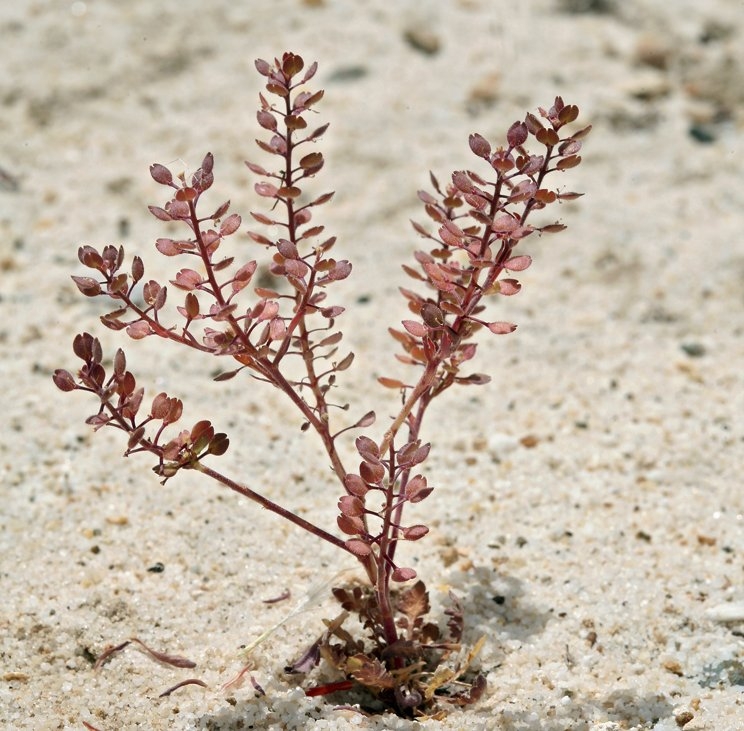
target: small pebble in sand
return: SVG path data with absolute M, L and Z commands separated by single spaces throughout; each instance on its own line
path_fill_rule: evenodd
M 727 623 L 744 621 L 744 600 L 737 602 L 731 602 L 715 606 L 710 608 L 705 612 L 705 616 L 712 621 L 722 623 Z

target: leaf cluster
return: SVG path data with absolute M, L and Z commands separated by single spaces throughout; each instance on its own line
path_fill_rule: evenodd
M 455 383 L 480 385 L 490 381 L 489 375 L 477 373 L 461 375 L 461 366 L 475 357 L 477 345 L 473 340 L 474 333 L 485 326 L 493 334 L 509 334 L 517 328 L 511 322 L 483 320 L 486 299 L 494 295 L 511 296 L 521 291 L 521 283 L 510 274 L 526 270 L 532 262 L 529 255 L 514 255 L 513 250 L 524 239 L 534 233 L 557 233 L 566 227 L 555 221 L 538 226 L 527 223 L 530 216 L 554 203 L 578 198 L 580 194 L 546 187 L 545 176 L 575 167 L 582 161 L 579 152 L 590 127 L 565 135 L 562 129 L 578 117 L 579 109 L 557 97 L 549 110 L 539 109 L 545 123 L 532 113 L 511 125 L 506 135 L 506 144 L 495 149 L 481 134 L 471 134 L 469 141 L 471 152 L 487 164 L 487 174 L 462 169 L 453 173 L 449 184 L 443 187 L 434 175 L 429 175 L 435 193 L 418 191 L 426 214 L 437 227 L 434 233 L 419 222 L 412 222 L 414 229 L 432 244 L 429 251 L 418 250 L 414 255 L 416 266 L 403 265 L 404 273 L 425 289 L 426 294 L 406 288 L 400 289 L 416 319 L 403 320 L 403 329 L 390 328 L 390 333 L 404 351 L 396 356 L 403 363 L 424 368 L 436 363 L 437 369 L 430 391 L 433 397 Z M 413 387 L 397 378 L 381 377 L 380 381 L 384 386 L 406 390 Z M 531 140 L 543 148 L 537 154 L 526 149 Z
M 163 392 L 156 395 L 146 416 L 139 416 L 144 396 L 144 389 L 137 386 L 135 376 L 128 370 L 124 350 L 118 349 L 113 360 L 113 366 L 108 376 L 102 361 L 103 356 L 100 340 L 86 332 L 74 337 L 73 347 L 75 354 L 83 361 L 76 380 L 68 370 L 56 369 L 53 375 L 54 382 L 61 391 L 86 391 L 97 395 L 100 405 L 98 411 L 87 418 L 86 422 L 97 430 L 105 426 L 110 426 L 129 433 L 125 456 L 139 452 L 149 452 L 159 457 L 154 471 L 166 481 L 182 468 L 195 468 L 206 455 L 220 456 L 225 453 L 229 445 L 227 434 L 216 432 L 210 421 L 200 420 L 188 429 L 166 436 L 167 427 L 179 421 L 183 411 L 182 401 Z
M 430 529 L 422 524 L 404 525 L 398 521 L 406 503 L 419 503 L 434 491 L 423 474 L 411 475 L 412 469 L 425 461 L 429 454 L 431 444 L 421 444 L 420 440 L 408 442 L 398 449 L 392 449 L 388 458 L 382 455 L 377 443 L 367 436 L 361 436 L 356 439 L 356 447 L 361 459 L 357 472 L 348 472 L 344 481 L 347 493 L 339 499 L 338 527 L 343 533 L 354 537 L 346 540 L 346 546 L 354 554 L 360 557 L 371 556 L 375 550 L 378 556 L 385 554 L 385 544 L 393 534 L 395 541 L 415 541 L 424 537 Z M 416 578 L 416 572 L 411 568 L 396 566 L 390 553 L 388 559 L 392 580 L 404 582 Z M 374 508 L 369 505 L 375 496 L 378 500 Z M 376 527 L 370 524 L 373 519 Z

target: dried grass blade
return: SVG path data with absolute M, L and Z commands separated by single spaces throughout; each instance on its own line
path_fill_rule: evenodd
M 160 698 L 168 696 L 176 690 L 184 686 L 189 685 L 198 685 L 207 688 L 208 686 L 205 682 L 199 679 L 194 678 L 182 681 L 178 683 L 162 693 L 158 697 Z
M 160 662 L 180 668 L 196 668 L 196 663 L 184 657 L 176 655 L 172 655 L 154 650 L 149 647 L 143 642 L 137 638 L 130 638 L 130 641 L 139 644 L 151 657 Z

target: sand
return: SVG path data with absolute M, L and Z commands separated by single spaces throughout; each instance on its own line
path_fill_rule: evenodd
M 0 372 L 3 384 L 3 443 L 0 524 L 0 727 L 11 729 L 195 729 L 475 729 L 542 731 L 643 729 L 733 731 L 744 728 L 742 634 L 744 627 L 742 467 L 744 463 L 742 170 L 744 7 L 732 1 L 448 0 L 427 3 L 276 0 L 272 2 L 48 2 L 29 0 L 0 7 L 3 66 L 0 127 Z M 158 256 L 152 243 L 164 230 L 145 208 L 165 201 L 147 171 L 153 161 L 193 170 L 209 149 L 216 157 L 215 203 L 228 197 L 243 215 L 260 206 L 244 159 L 257 159 L 255 107 L 261 84 L 252 61 L 292 50 L 320 63 L 317 85 L 327 91 L 317 117 L 332 124 L 321 145 L 327 161 L 317 189 L 338 192 L 322 219 L 356 269 L 335 294 L 349 309 L 340 322 L 357 357 L 338 390 L 356 416 L 376 408 L 380 432 L 396 398 L 375 385 L 377 375 L 402 376 L 385 329 L 406 315 L 396 287 L 407 283 L 399 267 L 421 243 L 407 221 L 424 218 L 415 191 L 472 162 L 467 134 L 502 135 L 511 122 L 560 94 L 594 125 L 581 167 L 568 173 L 566 187 L 588 194 L 557 212 L 569 231 L 523 243 L 534 259 L 519 296 L 502 300 L 497 318 L 519 323 L 515 335 L 482 339 L 477 369 L 493 374 L 491 385 L 450 393 L 433 411 L 425 434 L 433 446 L 427 472 L 436 492 L 411 513 L 433 530 L 405 554 L 429 586 L 438 622 L 449 590 L 462 597 L 468 643 L 487 636 L 479 661 L 489 685 L 482 702 L 436 723 L 364 716 L 311 697 L 282 672 L 337 611 L 324 588 L 354 562 L 204 479 L 186 474 L 161 487 L 146 458 L 122 459 L 119 434 L 94 433 L 82 422 L 96 405 L 53 388 L 51 370 L 76 367 L 70 340 L 81 329 L 95 330 L 109 353 L 121 344 L 147 393 L 165 390 L 184 399 L 188 419 L 209 418 L 232 435 L 231 450 L 215 464 L 323 525 L 334 526 L 337 491 L 312 435 L 302 433 L 290 403 L 248 378 L 212 383 L 215 363 L 151 341 L 131 342 L 99 325 L 105 303 L 79 297 L 68 275 L 84 273 L 75 256 L 79 244 L 120 244 L 145 258 L 148 275 L 167 279 L 174 262 Z M 106 647 L 131 637 L 197 662 L 193 671 L 163 666 L 131 647 L 94 672 L 93 661 Z M 244 665 L 244 649 L 315 592 L 321 598 L 264 641 L 252 654 L 256 684 L 221 689 Z M 190 676 L 204 680 L 163 698 L 158 694 Z M 264 603 L 290 589 L 286 601 Z

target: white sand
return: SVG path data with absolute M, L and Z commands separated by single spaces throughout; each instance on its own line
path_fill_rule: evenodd
M 437 2 L 198 2 L 194 0 L 55 2 L 3 2 L 0 12 L 3 63 L 0 168 L 11 177 L 0 182 L 0 369 L 3 385 L 0 646 L 0 727 L 11 729 L 83 729 L 83 720 L 105 731 L 180 729 L 477 729 L 546 731 L 643 729 L 733 731 L 744 727 L 742 692 L 744 457 L 742 164 L 744 9 L 740 2 L 442 0 Z M 250 683 L 224 693 L 219 687 L 241 668 L 241 650 L 350 561 L 247 502 L 189 474 L 160 487 L 146 458 L 122 460 L 118 434 L 92 434 L 82 421 L 95 404 L 54 390 L 49 374 L 56 367 L 76 367 L 70 344 L 74 332 L 94 328 L 110 349 L 121 344 L 150 395 L 164 388 L 187 401 L 187 419 L 210 418 L 233 437 L 231 451 L 216 464 L 325 525 L 333 525 L 337 493 L 311 435 L 300 435 L 297 418 L 279 396 L 247 380 L 209 383 L 215 364 L 151 342 L 125 342 L 96 323 L 105 303 L 79 297 L 70 282 L 79 243 L 120 243 L 144 256 L 152 277 L 172 273 L 151 242 L 164 231 L 144 207 L 165 199 L 146 171 L 152 161 L 195 167 L 208 149 L 217 156 L 215 202 L 230 197 L 241 214 L 258 205 L 243 159 L 257 159 L 255 103 L 261 84 L 252 61 L 290 49 L 321 63 L 318 84 L 327 90 L 318 118 L 333 124 L 321 146 L 328 161 L 317 189 L 338 191 L 322 218 L 355 266 L 354 277 L 336 289 L 351 305 L 342 323 L 358 359 L 342 384 L 355 416 L 376 407 L 382 427 L 395 402 L 373 382 L 378 374 L 401 375 L 385 330 L 405 313 L 395 288 L 405 281 L 398 267 L 419 243 L 407 219 L 423 218 L 415 194 L 433 169 L 443 181 L 451 169 L 473 165 L 467 134 L 502 135 L 512 121 L 561 93 L 596 128 L 566 186 L 589 195 L 559 211 L 569 232 L 524 243 L 535 262 L 518 297 L 502 301 L 498 317 L 519 323 L 517 334 L 483 341 L 478 368 L 494 374 L 491 386 L 452 393 L 434 410 L 426 434 L 434 446 L 428 468 L 436 493 L 416 510 L 433 531 L 407 554 L 431 589 L 439 619 L 448 588 L 464 599 L 470 641 L 488 635 L 480 662 L 490 685 L 483 702 L 440 723 L 364 718 L 305 695 L 281 672 L 337 609 L 328 601 L 295 619 L 256 650 L 254 676 L 267 693 L 257 700 Z M 131 636 L 199 663 L 195 671 L 163 667 L 131 648 L 94 673 L 90 658 Z M 188 686 L 161 700 L 158 693 L 188 677 L 201 677 L 210 687 Z M 613 12 L 568 14 L 567 5 L 608 6 Z M 440 44 L 432 56 L 415 49 L 407 37 Z M 714 138 L 703 145 L 689 134 L 692 126 Z M 291 601 L 264 604 L 290 586 Z

